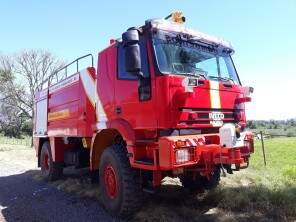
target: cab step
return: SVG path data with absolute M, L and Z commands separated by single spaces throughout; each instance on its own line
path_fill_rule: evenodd
M 139 164 L 150 165 L 154 165 L 154 163 L 153 159 L 144 158 L 142 159 L 134 161 Z

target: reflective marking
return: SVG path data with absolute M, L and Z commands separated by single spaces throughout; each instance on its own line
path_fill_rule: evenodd
M 198 140 L 199 139 L 194 138 L 193 140 L 195 141 L 196 145 L 203 145 L 203 142 Z
M 193 141 L 195 140 L 191 138 L 187 139 L 189 140 L 192 146 L 196 146 L 197 145 L 195 141 Z
M 214 109 L 220 109 L 221 107 L 220 97 L 219 86 L 219 82 L 217 81 L 210 81 L 210 92 L 211 108 Z
M 62 110 L 54 112 L 49 112 L 48 115 L 48 121 L 53 121 L 63 119 L 70 117 L 70 111 L 69 109 L 65 109 L 63 110 Z
M 101 101 L 99 97 L 97 90 L 96 92 L 96 110 L 97 120 L 98 122 L 96 126 L 97 126 L 97 129 L 105 129 L 107 128 L 106 121 L 108 120 Z
M 94 108 L 95 106 L 95 101 L 96 95 L 95 82 L 89 73 L 87 69 L 83 69 L 85 70 L 80 71 L 80 77 L 82 81 L 83 86 L 88 98 L 93 106 Z
M 96 111 L 97 122 L 96 125 L 97 129 L 106 129 L 107 127 L 106 125 L 107 117 L 96 89 L 96 80 L 93 79 L 87 69 L 83 69 L 85 70 L 80 71 L 80 75 L 83 85 L 84 88 L 88 98 L 95 109 Z

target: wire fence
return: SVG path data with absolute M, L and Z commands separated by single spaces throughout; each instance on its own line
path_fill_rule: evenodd
M 25 137 L 20 139 L 7 137 L 1 136 L 0 137 L 0 144 L 15 145 L 31 146 L 31 137 Z

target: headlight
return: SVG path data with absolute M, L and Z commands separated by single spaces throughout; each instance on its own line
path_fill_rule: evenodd
M 186 162 L 190 160 L 189 150 L 187 148 L 185 149 L 177 149 L 175 153 L 176 161 L 177 164 L 180 164 Z

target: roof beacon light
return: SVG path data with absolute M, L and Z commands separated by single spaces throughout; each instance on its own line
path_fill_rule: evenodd
M 166 17 L 165 16 L 165 20 L 171 19 L 172 21 L 179 24 L 183 24 L 185 21 L 186 20 L 181 11 L 176 11 L 172 13 Z

